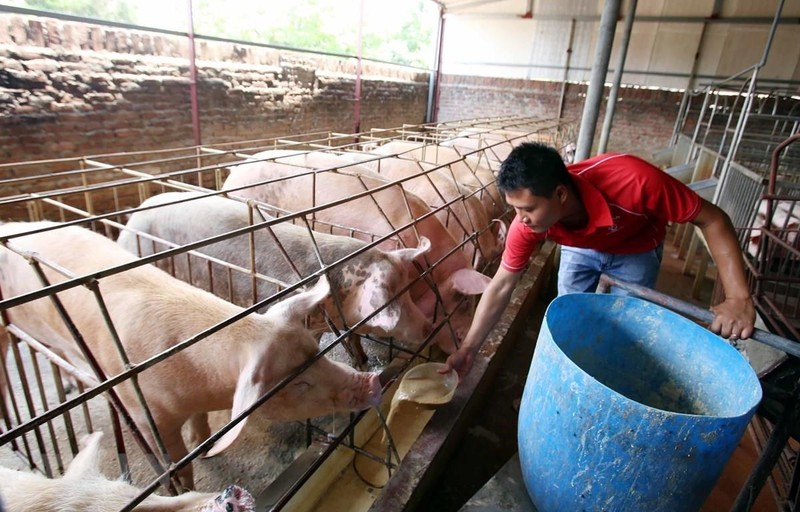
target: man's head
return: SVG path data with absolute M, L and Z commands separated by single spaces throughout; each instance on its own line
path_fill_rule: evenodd
M 520 221 L 536 233 L 545 233 L 553 224 L 570 218 L 583 207 L 574 199 L 573 184 L 562 158 L 555 149 L 539 143 L 523 143 L 513 149 L 501 165 L 496 182 L 498 187 L 505 197 L 508 204 L 514 208 Z
M 550 198 L 558 185 L 573 187 L 568 172 L 561 156 L 557 150 L 544 144 L 533 142 L 525 142 L 515 147 L 501 165 L 496 183 L 501 193 L 527 188 L 535 195 Z

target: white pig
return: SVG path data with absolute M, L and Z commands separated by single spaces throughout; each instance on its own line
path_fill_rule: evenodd
M 79 451 L 61 478 L 48 479 L 42 475 L 0 467 L 0 493 L 9 512 L 117 512 L 140 495 L 141 490 L 122 480 L 111 480 L 100 474 L 98 461 L 101 432 L 95 432 L 84 439 L 85 446 Z M 255 508 L 255 502 L 249 493 L 237 486 L 230 486 L 221 493 L 188 492 L 177 496 L 160 496 L 153 493 L 133 508 L 136 512 L 252 512 Z
M 498 244 L 498 237 L 493 232 L 486 209 L 478 197 L 465 187 L 458 183 L 441 169 L 437 169 L 438 164 L 418 161 L 412 158 L 384 156 L 380 158 L 374 155 L 358 153 L 346 153 L 342 155 L 325 155 L 329 157 L 337 157 L 344 161 L 356 162 L 390 181 L 402 180 L 402 187 L 423 199 L 433 209 L 450 202 L 450 207 L 437 211 L 437 215 L 456 241 L 460 242 L 477 231 L 476 243 L 467 243 L 462 247 L 466 255 L 476 269 L 480 269 L 498 256 L 502 250 L 502 246 Z
M 291 211 L 299 211 L 334 202 L 339 204 L 313 212 L 316 218 L 339 226 L 346 226 L 377 235 L 385 235 L 402 227 L 398 234 L 407 247 L 418 246 L 419 235 L 431 240 L 431 249 L 425 256 L 426 264 L 423 269 L 429 271 L 430 278 L 417 280 L 410 290 L 412 299 L 425 316 L 439 322 L 445 314 L 450 316 L 449 324 L 458 340 L 462 339 L 471 324 L 474 307 L 465 297 L 482 294 L 491 279 L 473 269 L 452 236 L 421 199 L 395 184 L 378 191 L 374 189 L 386 186 L 386 181 L 368 170 L 346 168 L 313 172 L 313 163 L 306 167 L 262 159 L 274 158 L 279 155 L 294 157 L 291 153 L 275 150 L 255 154 L 252 159 L 231 167 L 231 172 L 222 187 L 229 195 L 254 199 Z M 453 339 L 444 344 L 438 343 L 442 350 L 451 354 L 456 348 Z M 371 191 L 369 195 L 352 198 L 366 191 Z M 394 243 L 388 239 L 389 248 Z M 436 286 L 432 289 L 430 281 Z
M 306 315 L 329 294 L 328 280 L 322 278 L 313 289 L 276 303 L 263 314 L 250 314 L 144 371 L 138 380 L 171 459 L 176 462 L 188 453 L 180 428 L 192 416 L 216 410 L 232 409 L 232 416 L 238 416 L 278 382 L 317 354 L 319 344 L 302 323 Z M 242 308 L 181 281 L 149 264 L 99 278 L 99 289 L 117 333 L 131 362 L 137 364 L 243 311 Z M 287 421 L 367 408 L 380 402 L 381 386 L 377 374 L 360 372 L 322 357 L 268 400 L 264 410 L 268 418 Z M 83 228 L 48 222 L 8 223 L 0 225 L 0 237 L 41 229 L 56 228 L 35 234 L 12 237 L 8 244 L 82 276 L 136 261 L 136 257 L 110 239 Z M 58 293 L 61 302 L 108 378 L 125 370 L 94 296 L 85 286 L 74 286 Z M 74 355 L 74 341 L 48 296 L 23 302 L 7 309 L 11 322 L 60 353 Z M 4 247 L 0 251 L 0 284 L 5 301 L 43 288 L 27 260 Z M 144 413 L 128 380 L 116 389 L 137 425 L 146 426 Z M 208 454 L 218 453 L 233 442 L 245 424 L 246 418 L 221 438 Z M 179 476 L 184 487 L 193 488 L 192 466 L 188 464 Z M 51 283 L 66 281 L 64 277 L 43 265 L 46 276 Z M 74 365 L 91 372 L 84 360 L 72 355 Z
M 369 154 L 396 156 L 439 164 L 449 164 L 447 168 L 439 171 L 449 174 L 460 184 L 478 192 L 479 197 L 491 219 L 502 219 L 506 217 L 507 207 L 502 196 L 497 188 L 494 172 L 490 169 L 484 156 L 479 152 L 460 151 L 456 148 L 432 144 L 424 144 L 410 141 L 394 140 L 378 146 L 370 150 Z
M 327 274 L 332 290 L 343 310 L 343 322 L 332 296 L 322 301 L 326 312 L 338 329 L 355 325 L 384 305 L 389 304 L 364 324 L 356 333 L 395 337 L 415 350 L 431 334 L 432 324 L 412 301 L 407 291 L 391 300 L 411 282 L 412 262 L 430 249 L 430 243 L 426 238 L 419 248 L 388 251 L 372 248 L 331 268 Z M 117 242 L 134 254 L 146 256 L 168 248 L 165 244 L 155 244 L 143 236 L 138 239 L 133 229 L 178 245 L 195 242 L 249 226 L 249 206 L 237 200 L 195 192 L 167 192 L 148 198 L 139 207 L 150 209 L 133 213 Z M 315 243 L 325 264 L 330 265 L 364 248 L 366 242 L 348 237 L 321 233 L 311 233 L 303 226 L 284 222 L 253 232 L 255 271 L 289 285 L 300 279 L 281 251 L 282 247 L 302 277 L 306 277 L 322 268 L 314 247 Z M 228 273 L 223 265 L 213 264 L 210 277 L 208 266 L 194 261 L 190 268 L 186 256 L 180 255 L 171 262 L 163 259 L 156 262 L 163 268 L 173 270 L 175 276 L 245 307 L 253 303 L 252 280 L 248 274 L 240 271 L 231 272 L 230 281 L 234 288 L 230 290 Z M 244 234 L 200 247 L 196 251 L 245 269 L 250 269 L 250 235 Z M 260 278 L 257 285 L 257 296 L 260 301 L 278 291 L 278 285 Z M 322 314 L 315 311 L 310 318 L 309 328 L 315 331 L 324 329 L 326 325 Z M 434 339 L 445 338 L 447 333 L 440 329 Z M 252 222 L 263 222 L 256 212 Z

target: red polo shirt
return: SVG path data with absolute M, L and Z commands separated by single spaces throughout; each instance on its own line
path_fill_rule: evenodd
M 588 215 L 588 226 L 579 230 L 568 230 L 558 222 L 545 233 L 537 234 L 515 218 L 509 229 L 501 264 L 508 271 L 515 272 L 523 270 L 536 246 L 546 238 L 562 245 L 592 249 L 602 252 L 620 254 L 632 254 L 652 250 L 664 241 L 667 222 L 685 223 L 693 220 L 700 211 L 701 199 L 697 194 L 682 183 L 648 162 L 631 155 L 607 153 L 567 166 Z

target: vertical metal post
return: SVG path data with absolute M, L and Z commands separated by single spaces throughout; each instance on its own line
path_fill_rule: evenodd
M 730 166 L 735 157 L 740 142 L 748 119 L 756 88 L 759 70 L 766 64 L 779 20 L 781 15 L 785 0 L 780 0 L 779 4 L 776 11 L 760 62 L 753 67 L 753 71 L 737 125 L 732 138 L 730 148 L 726 156 L 720 176 L 714 199 L 716 200 L 725 183 Z
M 576 24 L 576 20 L 573 18 L 570 23 L 570 27 L 569 36 L 563 75 L 561 91 L 557 113 L 557 119 L 562 119 L 564 106 L 569 69 L 570 65 L 575 28 Z
M 197 89 L 197 74 L 195 48 L 195 43 L 193 27 L 193 11 L 192 0 L 188 0 L 188 17 L 189 60 L 190 82 L 190 106 L 193 130 L 194 146 L 201 146 L 201 136 L 199 116 L 198 98 Z
M 606 110 L 598 149 L 598 153 L 604 153 L 606 152 L 614 115 L 618 92 L 621 82 L 634 19 L 637 5 L 637 0 L 630 0 L 628 12 L 627 12 L 624 26 L 624 30 L 613 81 L 607 102 Z
M 592 74 L 586 96 L 575 156 L 575 161 L 585 160 L 590 154 L 595 133 L 597 120 L 609 62 L 620 5 L 620 0 L 606 0 L 601 18 Z
M 357 61 L 355 82 L 354 105 L 354 117 L 353 134 L 361 133 L 360 112 L 361 90 L 362 59 L 364 4 L 364 0 L 361 0 L 359 4 L 358 42 L 357 55 Z
M 673 129 L 672 135 L 670 141 L 670 146 L 675 146 L 677 142 L 680 133 L 686 121 L 691 102 L 690 94 L 690 90 L 688 87 L 684 92 L 682 99 Z
M 440 10 L 436 59 L 435 68 L 432 74 L 433 86 L 428 90 L 432 93 L 429 99 L 430 105 L 428 111 L 428 122 L 434 122 L 438 121 L 438 115 L 441 90 L 441 71 L 442 63 L 443 43 L 445 24 L 444 9 L 443 6 Z
M 683 163 L 688 163 L 690 159 L 692 151 L 696 144 L 703 121 L 707 111 L 711 92 L 711 89 L 707 89 L 704 98 L 694 129 L 693 134 L 690 145 Z

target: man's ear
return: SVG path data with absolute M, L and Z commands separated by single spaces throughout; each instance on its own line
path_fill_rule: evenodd
M 562 205 L 565 204 L 569 194 L 569 191 L 566 185 L 560 184 L 556 186 L 555 193 L 557 198 Z

